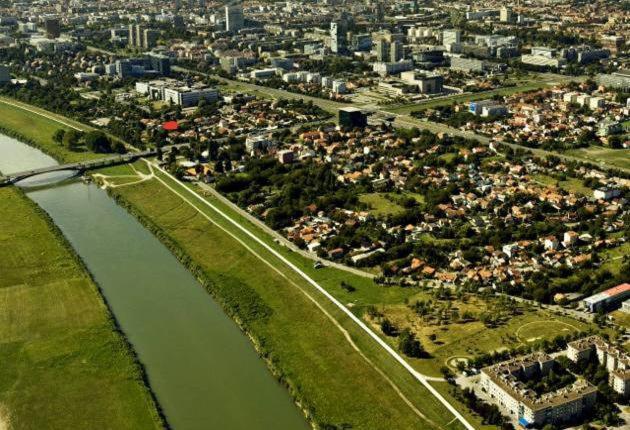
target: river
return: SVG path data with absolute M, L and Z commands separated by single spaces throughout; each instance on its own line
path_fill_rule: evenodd
M 305 429 L 309 427 L 298 408 L 293 403 L 286 389 L 278 384 L 257 354 L 249 340 L 194 278 L 156 238 L 98 187 L 74 181 L 43 188 L 24 188 L 28 196 L 48 213 L 86 264 L 101 288 L 116 319 L 144 365 L 152 388 L 171 426 L 176 430 L 197 429 L 237 430 L 244 429 Z M 8 173 L 56 164 L 54 160 L 41 152 L 11 138 L 0 135 L 0 171 Z M 34 177 L 29 185 L 42 179 Z

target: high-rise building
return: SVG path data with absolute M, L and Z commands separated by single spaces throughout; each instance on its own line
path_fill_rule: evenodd
M 57 18 L 47 18 L 44 22 L 44 27 L 47 37 L 51 39 L 54 39 L 59 37 L 61 33 L 60 26 L 60 20 Z
M 509 23 L 514 22 L 515 18 L 512 8 L 508 6 L 505 6 L 500 9 L 500 21 L 505 23 Z
M 132 48 L 137 46 L 137 34 L 135 28 L 136 26 L 132 24 L 131 23 L 128 27 L 128 46 Z
M 144 29 L 143 34 L 143 38 L 142 47 L 146 49 L 151 49 L 155 47 L 157 43 L 157 40 L 160 34 L 161 33 L 157 30 L 149 29 Z
M 330 32 L 331 42 L 331 50 L 333 53 L 342 54 L 347 51 L 347 25 L 344 19 L 337 21 L 331 22 Z
M 244 27 L 244 17 L 242 5 L 236 4 L 232 5 L 225 6 L 225 11 L 226 31 L 235 33 L 236 32 Z
M 385 62 L 389 61 L 390 57 L 390 50 L 391 44 L 383 38 L 379 38 L 376 43 L 376 47 L 377 61 L 381 62 Z
M 404 58 L 404 50 L 402 42 L 401 42 L 397 40 L 391 43 L 390 50 L 390 61 L 393 62 L 397 62 L 402 59 Z
M 4 65 L 0 65 L 0 83 L 5 83 L 10 82 L 11 78 L 10 72 L 8 67 Z
M 460 44 L 461 42 L 461 30 L 457 29 L 452 29 L 450 30 L 444 30 L 442 33 L 442 44 L 445 45 Z

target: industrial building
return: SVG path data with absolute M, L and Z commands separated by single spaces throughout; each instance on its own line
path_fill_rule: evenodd
M 624 283 L 589 297 L 585 298 L 582 302 L 583 307 L 589 312 L 595 313 L 597 312 L 609 310 L 615 307 L 630 296 L 630 283 Z

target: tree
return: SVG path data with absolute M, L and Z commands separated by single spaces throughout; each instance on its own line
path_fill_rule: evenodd
M 98 131 L 89 131 L 84 137 L 84 142 L 87 148 L 93 152 L 102 153 L 108 153 L 112 152 L 112 148 L 110 140 L 104 132 L 96 130 Z
M 63 143 L 69 150 L 74 151 L 78 148 L 81 135 L 78 131 L 72 129 L 67 132 L 64 133 L 63 139 Z
M 384 334 L 388 336 L 396 336 L 396 335 L 398 331 L 396 327 L 391 323 L 389 319 L 386 318 L 382 320 L 381 325 L 381 329 Z
M 419 358 L 423 357 L 425 353 L 424 349 L 413 333 L 409 329 L 405 329 L 400 333 L 399 340 L 399 348 L 401 352 L 410 357 Z
M 57 129 L 53 135 L 53 141 L 59 144 L 63 144 L 64 138 L 65 133 L 66 133 L 64 129 Z

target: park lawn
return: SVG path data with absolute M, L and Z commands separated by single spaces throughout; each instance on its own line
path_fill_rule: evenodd
M 587 148 L 581 148 L 564 152 L 564 154 L 569 155 L 592 162 L 598 163 L 602 163 L 610 167 L 619 167 L 625 169 L 630 169 L 630 149 L 615 149 L 599 146 L 591 146 Z
M 587 325 L 571 318 L 556 316 L 545 310 L 522 306 L 522 314 L 509 317 L 508 321 L 494 328 L 489 328 L 479 321 L 438 325 L 434 322 L 426 322 L 404 304 L 376 307 L 399 329 L 408 328 L 412 330 L 431 357 L 424 359 L 410 359 L 411 363 L 421 372 L 434 376 L 441 376 L 440 367 L 447 365 L 454 368 L 455 359 L 471 357 L 487 352 L 510 348 L 544 339 L 551 339 L 558 335 L 586 329 Z M 453 300 L 453 308 L 457 309 L 460 315 L 467 311 L 475 315 L 482 311 L 492 311 L 487 302 L 480 298 L 470 297 L 465 303 L 459 300 Z M 431 298 L 429 294 L 421 292 L 408 300 L 410 304 L 417 300 L 426 300 Z M 371 321 L 375 331 L 380 331 L 378 321 Z M 396 338 L 383 337 L 393 345 L 396 345 Z M 434 300 L 436 307 L 444 302 Z M 430 340 L 432 335 L 436 336 L 436 340 Z
M 581 195 L 588 197 L 593 197 L 593 190 L 583 184 L 582 180 L 578 178 L 570 178 L 559 182 L 558 186 L 568 192 Z
M 626 242 L 619 246 L 607 249 L 601 252 L 600 256 L 602 260 L 601 270 L 608 270 L 614 274 L 619 274 L 622 265 L 624 261 L 624 257 L 630 256 L 630 243 Z
M 61 235 L 48 222 L 45 214 L 16 188 L 0 188 L 0 319 L 0 428 L 88 428 L 155 429 L 163 427 L 156 407 L 143 382 L 141 371 L 123 337 L 116 329 L 109 313 L 96 287 L 77 260 Z
M 615 323 L 625 328 L 626 329 L 630 329 L 630 313 L 627 313 L 620 310 L 618 310 L 609 314 Z M 630 346 L 630 343 L 628 343 L 628 346 Z
M 384 378 L 350 345 L 343 333 L 305 294 L 306 284 L 261 246 L 239 232 L 235 235 L 280 270 L 275 270 L 257 258 L 241 244 L 196 211 L 180 197 L 169 191 L 155 179 L 141 184 L 111 190 L 130 204 L 172 241 L 193 261 L 198 264 L 212 284 L 210 290 L 220 302 L 229 304 L 244 323 L 248 331 L 264 349 L 288 382 L 297 398 L 312 411 L 315 422 L 335 424 L 349 423 L 354 428 L 431 428 L 436 427 L 416 415 L 403 401 Z M 452 420 L 451 414 L 418 383 L 410 395 L 417 407 L 433 421 L 443 425 Z M 235 230 L 208 207 L 202 212 L 229 230 Z M 322 304 L 330 315 L 342 323 L 346 330 L 350 324 L 331 309 L 332 305 Z M 170 185 L 185 193 L 185 188 L 160 174 Z M 258 318 L 256 309 L 269 309 L 268 317 Z M 348 330 L 357 343 L 361 340 L 355 331 Z M 312 288 L 308 293 L 312 297 L 317 294 Z M 387 365 L 392 366 L 393 359 L 389 358 Z
M 4 103 L 5 100 L 23 105 L 15 100 L 0 98 L 0 127 L 10 130 L 29 140 L 44 152 L 61 162 L 66 163 L 77 162 L 97 158 L 102 158 L 104 154 L 99 154 L 93 153 L 85 149 L 81 149 L 76 151 L 71 151 L 53 141 L 53 135 L 59 129 L 70 130 L 70 127 L 35 113 Z M 77 122 L 41 109 L 29 105 L 25 105 L 29 109 L 49 115 L 66 123 L 86 131 L 91 129 L 90 128 Z
M 405 208 L 388 199 L 386 193 L 367 193 L 359 196 L 359 201 L 366 204 L 370 207 L 369 212 L 376 217 L 385 217 L 389 215 L 396 215 L 404 212 Z

